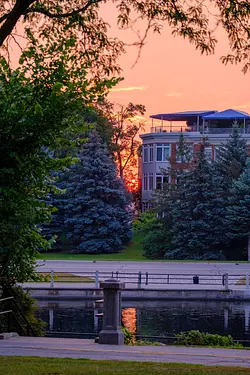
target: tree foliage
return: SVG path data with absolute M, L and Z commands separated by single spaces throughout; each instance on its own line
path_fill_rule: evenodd
M 61 59 L 52 61 L 47 65 L 46 55 L 40 54 L 35 48 L 32 55 L 25 57 L 22 65 L 13 72 L 5 59 L 0 60 L 0 150 L 1 154 L 0 167 L 0 272 L 2 283 L 9 283 L 22 282 L 29 279 L 33 275 L 36 252 L 42 248 L 47 248 L 51 245 L 51 241 L 47 241 L 41 233 L 40 227 L 42 223 L 50 221 L 53 208 L 47 201 L 51 194 L 58 191 L 55 185 L 55 171 L 62 170 L 73 162 L 72 156 L 67 153 L 62 157 L 58 152 L 62 147 L 70 147 L 72 143 L 70 135 L 86 128 L 82 114 L 83 110 L 87 111 L 91 102 L 95 101 L 104 94 L 106 87 L 113 81 L 89 82 L 86 77 L 87 71 L 78 72 L 70 69 L 69 56 L 66 50 L 60 53 Z M 51 48 L 47 46 L 45 50 Z
M 144 105 L 140 104 L 134 104 L 129 102 L 127 106 L 124 106 L 105 101 L 105 105 L 101 106 L 104 115 L 108 119 L 112 133 L 111 138 L 111 151 L 114 156 L 114 159 L 117 165 L 119 176 L 129 185 L 132 179 L 137 176 L 138 162 L 137 157 L 138 149 L 141 144 L 137 138 L 141 130 L 143 130 L 143 123 L 140 118 L 144 115 L 146 110 Z
M 167 259 L 232 259 L 236 260 L 245 259 L 246 255 L 247 239 L 249 235 L 249 198 L 248 194 L 249 186 L 248 176 L 249 162 L 246 167 L 248 150 L 245 140 L 241 137 L 239 129 L 235 123 L 228 141 L 218 146 L 216 153 L 217 157 L 216 162 L 207 159 L 203 149 L 208 143 L 201 144 L 200 152 L 195 156 L 187 170 L 183 159 L 182 168 L 176 170 L 174 163 L 166 173 L 173 174 L 175 178 L 178 177 L 178 184 L 167 184 L 154 193 L 154 209 L 158 216 L 157 225 L 153 222 L 144 246 L 145 255 L 152 257 L 157 257 L 159 244 Z
M 129 202 L 122 180 L 117 175 L 115 163 L 110 156 L 97 133 L 93 131 L 83 148 L 80 154 L 80 162 L 76 164 L 71 168 L 68 183 L 68 199 L 66 209 L 66 224 L 68 227 L 68 237 L 73 245 L 73 251 L 80 253 L 111 253 L 120 251 L 131 238 L 131 222 L 130 213 L 128 208 Z
M 225 189 L 229 189 L 232 185 L 232 181 L 240 176 L 245 166 L 248 155 L 248 150 L 246 140 L 242 137 L 240 133 L 240 129 L 237 122 L 235 121 L 232 126 L 232 132 L 230 136 L 226 142 L 221 144 L 217 149 L 216 154 L 215 172 L 223 185 L 224 185 Z
M 0 5 L 0 46 L 8 47 L 6 42 L 8 38 L 17 38 L 15 27 L 23 23 L 25 36 L 29 36 L 30 30 L 39 39 L 43 38 L 45 44 L 54 35 L 58 37 L 57 46 L 63 45 L 62 38 L 71 42 L 73 63 L 83 64 L 83 60 L 93 67 L 93 71 L 98 71 L 105 74 L 117 69 L 117 64 L 110 64 L 111 59 L 113 63 L 123 50 L 124 45 L 120 40 L 108 37 L 108 25 L 101 15 L 100 9 L 109 3 L 113 3 L 117 10 L 117 22 L 120 27 L 126 29 L 139 20 L 148 20 L 143 34 L 135 43 L 142 47 L 149 31 L 160 32 L 165 23 L 170 26 L 174 35 L 179 35 L 189 40 L 198 49 L 203 53 L 213 53 L 217 41 L 215 33 L 218 26 L 223 28 L 229 40 L 230 52 L 221 58 L 224 63 L 242 63 L 244 72 L 250 67 L 249 54 L 249 33 L 250 27 L 249 22 L 250 6 L 248 0 L 211 0 L 210 2 L 194 0 L 191 4 L 183 0 L 141 0 L 73 0 L 69 2 L 65 0 L 43 0 L 39 1 L 33 0 L 3 0 Z
M 204 145 L 202 145 L 198 157 L 197 165 L 183 176 L 181 183 L 183 185 L 180 196 L 173 204 L 171 208 L 172 220 L 172 224 L 171 229 L 173 238 L 172 243 L 172 250 L 166 256 L 170 258 L 189 259 L 222 259 L 223 255 L 219 248 L 222 238 L 222 212 L 223 206 L 221 201 L 221 197 L 218 185 L 214 175 L 212 166 L 205 156 L 204 149 Z
M 229 230 L 229 234 L 232 239 L 243 240 L 243 245 L 241 242 L 241 248 L 235 249 L 244 254 L 248 246 L 248 261 L 250 258 L 250 248 L 249 244 L 250 228 L 250 161 L 248 160 L 245 168 L 239 178 L 234 180 L 232 186 L 230 190 L 230 196 L 229 203 L 226 214 L 227 222 Z

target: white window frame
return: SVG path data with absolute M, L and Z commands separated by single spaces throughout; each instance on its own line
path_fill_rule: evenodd
M 156 173 L 155 176 L 155 187 L 158 191 L 159 190 L 163 188 L 163 184 L 167 182 L 169 185 L 170 181 L 170 176 L 165 175 L 161 173 Z M 161 183 L 160 181 L 161 187 L 162 188 L 158 188 L 157 186 L 158 182 L 157 181 L 157 177 L 161 177 Z M 168 181 L 165 181 L 164 183 L 164 179 L 168 179 Z
M 155 145 L 151 144 L 149 146 L 148 158 L 149 162 L 153 162 L 154 160 L 154 146 Z
M 169 143 L 162 143 L 160 144 L 156 144 L 156 162 L 168 162 L 168 159 L 171 155 L 171 144 Z M 168 158 L 164 160 L 163 158 L 164 156 L 164 150 L 167 149 L 168 149 Z M 157 159 L 158 155 L 158 149 L 159 149 L 163 150 L 161 152 L 161 160 L 159 160 Z
M 148 191 L 148 174 L 143 174 L 143 191 Z
M 148 176 L 148 190 L 151 191 L 154 189 L 154 177 L 153 173 L 150 173 Z
M 152 204 L 148 202 L 142 202 L 142 212 L 146 212 L 148 210 L 152 208 Z
M 149 161 L 149 149 L 148 145 L 143 145 L 143 163 L 148 163 Z M 145 158 L 145 153 L 147 156 L 147 158 Z

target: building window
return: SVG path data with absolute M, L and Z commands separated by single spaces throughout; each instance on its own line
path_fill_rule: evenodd
M 146 190 L 144 191 L 148 190 L 148 176 L 149 175 L 145 174 L 143 176 L 143 190 Z
M 158 190 L 163 189 L 163 187 L 164 185 L 169 183 L 169 176 L 160 174 L 156 174 L 156 189 Z
M 144 163 L 148 163 L 148 145 L 144 145 L 143 148 L 143 161 Z
M 156 161 L 165 162 L 163 161 L 168 161 L 168 160 L 170 156 L 170 144 L 157 144 L 156 147 Z
M 153 162 L 154 158 L 153 145 L 154 144 L 149 145 L 149 162 Z
M 152 204 L 148 202 L 142 202 L 142 212 L 144 212 L 152 208 Z
M 149 189 L 148 190 L 152 191 L 154 187 L 153 180 L 153 174 L 149 174 L 148 183 L 149 187 L 148 185 Z

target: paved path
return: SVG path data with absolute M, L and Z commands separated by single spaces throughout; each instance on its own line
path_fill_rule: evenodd
M 188 363 L 210 365 L 239 366 L 250 368 L 250 350 L 227 349 L 197 348 L 170 346 L 122 346 L 102 345 L 96 344 L 91 340 L 67 339 L 18 337 L 0 341 L 0 355 L 9 356 L 30 356 L 51 357 L 84 358 L 99 360 L 118 360 L 141 361 L 164 362 L 171 362 Z
M 250 263 L 223 263 L 197 262 L 199 263 L 191 262 L 152 262 L 106 261 L 92 261 L 70 260 L 50 260 L 42 261 L 40 260 L 36 262 L 39 266 L 39 271 L 44 272 L 49 272 L 52 270 L 59 272 L 93 272 L 97 270 L 104 272 L 139 272 L 137 271 L 145 272 L 166 274 L 167 273 L 192 274 L 197 274 L 197 273 L 209 275 L 211 274 L 216 275 L 221 275 L 227 272 L 232 275 L 246 274 L 245 273 L 250 271 Z

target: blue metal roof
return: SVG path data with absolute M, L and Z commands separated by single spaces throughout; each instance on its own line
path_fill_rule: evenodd
M 204 115 L 203 118 L 205 120 L 216 120 L 239 119 L 250 119 L 250 115 L 248 113 L 231 109 L 228 109 L 223 111 L 208 115 Z
M 198 118 L 196 117 L 201 117 L 209 115 L 214 114 L 219 111 L 213 110 L 209 110 L 211 111 L 206 110 L 208 111 L 190 111 L 171 113 L 163 114 L 159 114 L 151 115 L 150 118 L 167 121 L 186 121 L 194 119 L 195 120 Z

